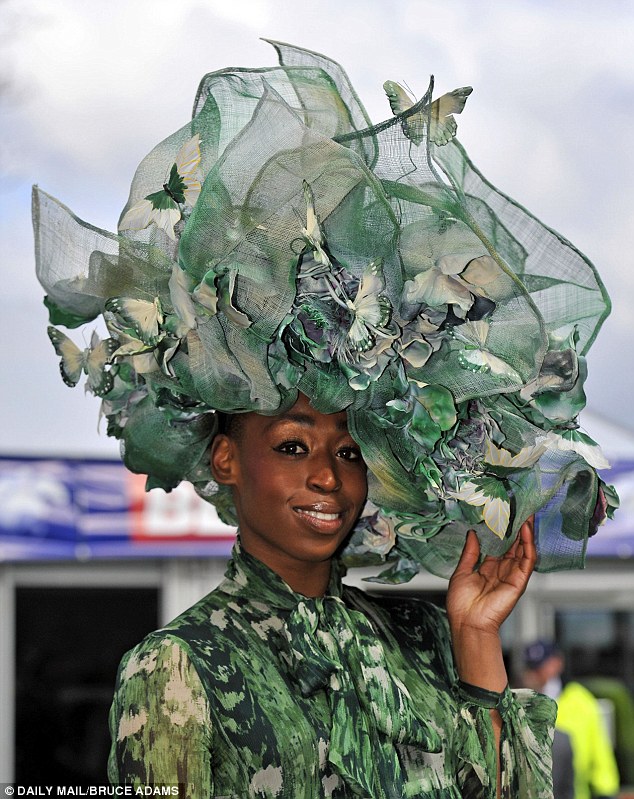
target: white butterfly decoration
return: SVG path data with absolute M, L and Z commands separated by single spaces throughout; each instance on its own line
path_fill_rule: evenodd
M 154 347 L 164 336 L 159 326 L 165 321 L 159 297 L 155 297 L 152 301 L 128 298 L 112 298 L 106 301 L 105 306 L 106 311 L 118 318 L 114 323 L 114 329 L 123 331 L 129 336 L 138 338 L 140 350 Z M 106 317 L 106 321 L 112 324 L 113 320 Z M 131 353 L 116 352 L 118 355 Z
M 185 205 L 193 207 L 201 192 L 198 167 L 201 159 L 199 133 L 183 144 L 177 154 L 175 162 L 172 166 L 168 177 L 161 190 L 148 195 L 130 208 L 123 217 L 118 230 L 143 230 L 153 223 L 167 234 L 172 240 L 176 240 L 174 226 L 182 217 L 181 207 Z
M 119 345 L 113 354 L 113 358 L 128 357 L 130 359 L 132 366 L 137 374 L 147 374 L 156 371 L 159 367 L 159 363 L 156 356 L 155 350 L 138 339 L 129 335 L 112 324 L 108 323 L 108 327 L 112 335 L 117 341 Z
M 110 362 L 118 344 L 110 338 L 101 341 L 95 330 L 92 334 L 90 346 L 82 350 L 67 336 L 55 327 L 49 325 L 47 332 L 57 354 L 61 358 L 60 365 L 60 372 L 65 383 L 69 386 L 75 386 L 81 377 L 82 372 L 87 375 L 86 388 L 99 397 L 108 393 L 113 385 L 113 377 L 105 368 Z
M 108 329 L 119 344 L 112 357 L 130 357 L 133 367 L 138 374 L 145 374 L 161 368 L 165 374 L 174 377 L 173 369 L 169 362 L 179 348 L 182 336 L 185 336 L 189 329 L 186 324 L 178 315 L 170 316 L 166 323 L 177 321 L 168 332 L 160 327 L 165 320 L 159 297 L 155 297 L 153 301 L 118 298 L 112 298 L 106 301 L 104 315 Z M 157 345 L 162 342 L 161 347 L 157 350 Z
M 391 317 L 391 305 L 388 298 L 383 294 L 385 287 L 380 261 L 373 261 L 365 269 L 354 300 L 346 299 L 346 306 L 353 316 L 353 321 L 348 331 L 346 340 L 351 350 L 358 353 L 368 351 L 374 346 L 377 336 L 386 337 L 391 336 L 384 329 Z
M 449 491 L 448 495 L 470 505 L 483 508 L 483 519 L 491 531 L 500 538 L 504 538 L 510 519 L 510 503 L 507 495 L 499 482 L 492 477 L 479 483 L 468 480 L 463 483 L 457 491 Z
M 452 114 L 461 113 L 468 97 L 472 92 L 472 87 L 462 87 L 443 95 L 432 103 L 429 112 L 429 139 L 438 146 L 442 146 L 448 143 L 456 134 L 457 124 Z M 397 116 L 412 108 L 415 102 L 401 85 L 394 81 L 386 81 L 383 86 L 389 100 L 392 111 Z M 403 131 L 416 147 L 422 142 L 428 119 L 425 109 L 401 120 Z
M 458 353 L 459 364 L 464 368 L 475 372 L 488 373 L 498 376 L 507 378 L 521 385 L 523 382 L 521 376 L 509 364 L 486 349 L 486 344 L 489 332 L 490 323 L 484 320 L 469 321 L 451 328 L 451 333 L 454 338 L 465 345 Z
M 313 193 L 311 188 L 307 182 L 303 180 L 303 188 L 306 205 L 306 226 L 302 228 L 302 232 L 307 242 L 313 248 L 313 257 L 316 263 L 321 267 L 332 268 L 332 264 L 329 257 L 324 248 L 325 244 L 325 239 L 316 213 Z M 323 270 L 319 269 L 317 270 L 309 271 L 303 276 L 307 276 Z

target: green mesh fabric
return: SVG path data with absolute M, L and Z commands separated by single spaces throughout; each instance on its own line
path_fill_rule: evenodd
M 205 75 L 195 97 L 193 119 L 151 151 L 137 169 L 116 235 L 87 225 L 45 192 L 34 188 L 33 210 L 38 278 L 46 290 L 51 324 L 74 328 L 103 315 L 111 338 L 81 351 L 61 330 L 49 329 L 67 383 L 74 385 L 85 371 L 88 389 L 101 396 L 109 433 L 121 439 L 125 465 L 168 490 L 185 478 L 231 522 L 236 522 L 230 492 L 213 484 L 207 463 L 207 449 L 216 429 L 215 411 L 275 414 L 291 406 L 302 391 L 320 412 L 348 411 L 350 431 L 360 445 L 369 468 L 369 500 L 342 557 L 350 564 L 387 563 L 381 581 L 406 581 L 421 567 L 445 576 L 454 568 L 468 528 L 476 529 L 485 553 L 503 553 L 526 517 L 537 511 L 538 569 L 544 571 L 583 566 L 587 539 L 617 504 L 616 494 L 596 476 L 603 462 L 598 446 L 578 430 L 577 417 L 584 404 L 585 355 L 609 309 L 609 300 L 594 267 L 571 245 L 485 181 L 454 136 L 455 120 L 470 90 L 461 90 L 462 104 L 432 97 L 433 81 L 420 101 L 373 127 L 342 67 L 321 55 L 273 41 L 281 66 L 261 69 L 225 69 Z

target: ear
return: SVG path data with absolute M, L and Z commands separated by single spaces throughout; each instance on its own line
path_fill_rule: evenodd
M 210 462 L 212 474 L 217 483 L 223 485 L 235 485 L 238 466 L 236 444 L 234 440 L 225 434 L 217 434 L 214 438 L 211 446 L 210 455 Z

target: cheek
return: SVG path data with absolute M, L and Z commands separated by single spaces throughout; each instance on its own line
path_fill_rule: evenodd
M 264 504 L 274 498 L 278 498 L 288 492 L 292 484 L 293 474 L 292 470 L 281 468 L 279 463 L 273 463 L 265 457 L 252 458 L 243 463 L 242 471 L 244 487 L 255 501 L 259 501 Z
M 367 472 L 365 468 L 358 471 L 350 482 L 350 495 L 358 505 L 360 511 L 367 498 L 368 485 L 367 484 Z

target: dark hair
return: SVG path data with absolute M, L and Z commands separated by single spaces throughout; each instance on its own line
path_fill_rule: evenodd
M 552 657 L 561 655 L 559 648 L 553 641 L 541 640 L 537 640 L 525 646 L 523 657 L 525 666 L 530 669 L 537 669 Z
M 234 413 L 228 413 L 217 411 L 218 427 L 218 433 L 226 435 L 236 441 L 240 441 L 244 425 L 244 414 Z

